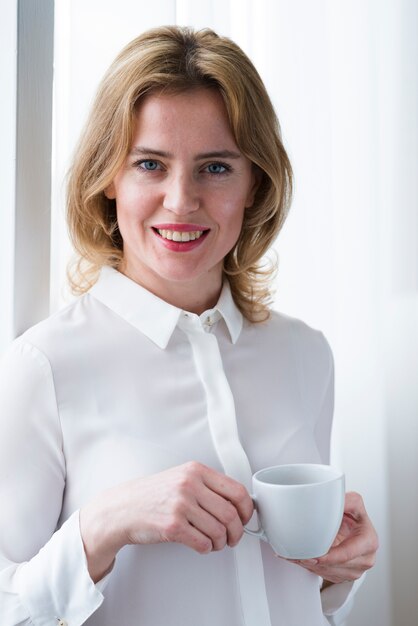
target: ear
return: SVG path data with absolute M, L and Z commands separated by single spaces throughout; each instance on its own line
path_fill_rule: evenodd
M 252 163 L 252 184 L 246 199 L 245 208 L 250 208 L 254 203 L 255 196 L 257 192 L 262 180 L 263 174 L 262 170 L 256 165 Z
M 112 200 L 116 199 L 116 192 L 114 182 L 112 182 L 109 186 L 105 188 L 104 193 L 107 199 Z

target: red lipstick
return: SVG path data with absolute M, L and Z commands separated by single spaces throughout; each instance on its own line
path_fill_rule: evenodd
M 203 244 L 209 233 L 210 229 L 205 229 L 203 226 L 194 224 L 162 224 L 157 226 L 152 226 L 152 231 L 156 237 L 159 243 L 169 250 L 175 252 L 185 252 L 193 250 Z M 203 232 L 198 238 L 188 241 L 175 241 L 161 236 L 158 230 L 168 230 L 180 232 L 194 232 L 198 231 Z

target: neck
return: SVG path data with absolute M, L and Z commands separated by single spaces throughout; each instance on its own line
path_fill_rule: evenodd
M 183 310 L 200 315 L 205 311 L 214 307 L 218 301 L 222 288 L 222 272 L 218 277 L 212 276 L 210 272 L 206 279 L 200 276 L 198 281 L 167 281 L 159 277 L 159 280 L 146 280 L 147 277 L 137 275 L 133 272 L 128 267 L 121 265 L 119 271 L 158 297 L 172 305 Z

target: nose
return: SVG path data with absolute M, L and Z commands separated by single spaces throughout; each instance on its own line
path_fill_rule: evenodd
M 198 191 L 197 184 L 188 174 L 181 172 L 182 173 L 172 174 L 167 181 L 164 196 L 163 207 L 168 210 L 179 215 L 182 215 L 193 212 L 199 209 L 201 204 Z

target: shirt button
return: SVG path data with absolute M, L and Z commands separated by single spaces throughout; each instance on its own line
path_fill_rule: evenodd
M 208 332 L 213 324 L 211 317 L 207 317 L 205 320 L 203 325 L 205 330 L 206 331 Z
M 58 626 L 68 626 L 68 622 L 64 619 L 58 619 Z

